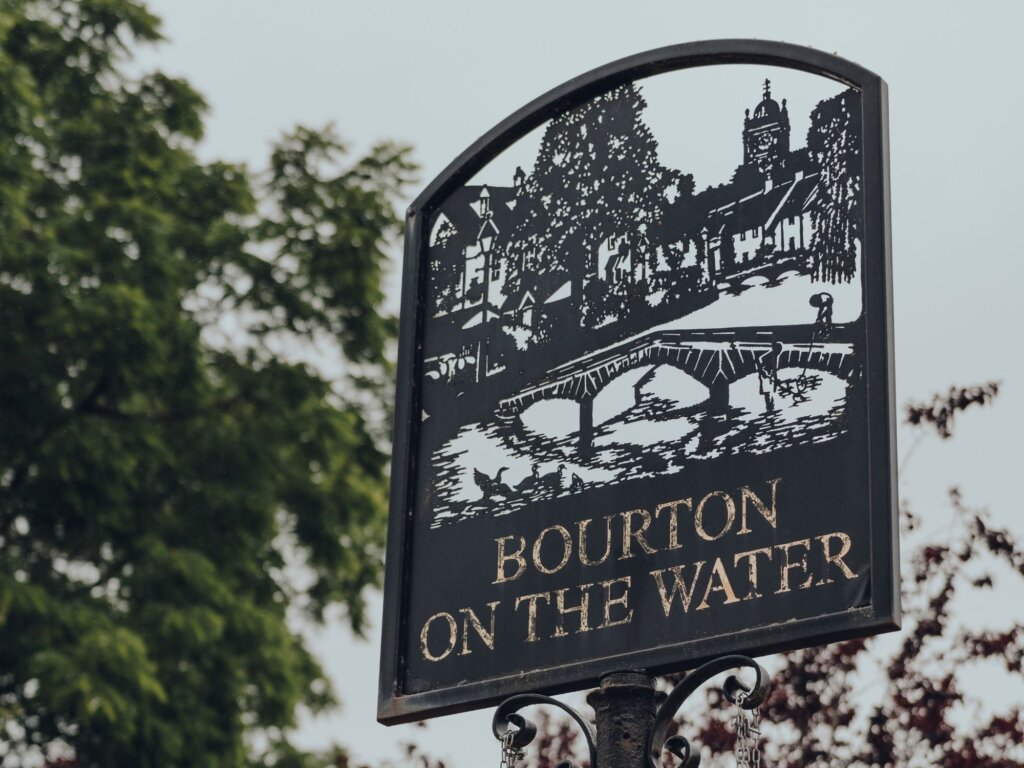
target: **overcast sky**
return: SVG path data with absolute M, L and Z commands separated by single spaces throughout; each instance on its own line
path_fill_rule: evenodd
M 565 80 L 614 59 L 668 44 L 724 37 L 753 37 L 808 45 L 844 56 L 880 74 L 889 83 L 897 378 L 898 401 L 924 397 L 948 386 L 1001 378 L 1005 386 L 996 408 L 969 414 L 958 422 L 955 442 L 923 441 L 901 479 L 903 492 L 927 518 L 945 520 L 943 489 L 959 483 L 969 502 L 990 504 L 999 520 L 1024 534 L 1017 493 L 1024 408 L 1020 286 L 1023 279 L 1024 198 L 1021 189 L 1024 118 L 1024 55 L 1020 43 L 1024 4 L 947 2 L 680 2 L 569 0 L 387 2 L 376 0 L 155 0 L 150 6 L 163 17 L 169 42 L 144 57 L 143 65 L 186 76 L 212 105 L 202 157 L 243 161 L 257 169 L 267 161 L 269 141 L 297 122 L 317 126 L 332 121 L 357 150 L 386 137 L 413 144 L 425 184 L 474 140 L 518 107 Z M 314 645 L 345 701 L 341 713 L 304 723 L 299 739 L 306 746 L 325 746 L 333 739 L 349 746 L 360 759 L 398 758 L 397 742 L 413 738 L 457 768 L 498 760 L 498 750 L 488 731 L 490 710 L 433 721 L 425 731 L 376 725 L 377 638 L 355 643 L 341 627 L 312 634 Z M 712 108 L 734 111 L 734 95 L 709 90 Z

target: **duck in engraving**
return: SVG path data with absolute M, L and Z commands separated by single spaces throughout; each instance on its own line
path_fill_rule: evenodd
M 501 480 L 501 476 L 509 468 L 501 467 L 493 478 L 474 468 L 474 481 L 483 493 L 482 500 L 489 500 L 496 495 L 508 498 L 512 496 L 513 492 L 509 485 Z
M 569 488 L 570 493 L 579 493 L 584 489 L 585 485 L 581 477 L 576 473 L 572 473 Z
M 516 486 L 516 490 L 521 494 L 525 494 L 536 489 L 540 480 L 539 465 L 535 463 L 532 466 L 532 473 L 519 482 Z
M 559 464 L 556 470 L 540 476 L 537 481 L 537 488 L 552 493 L 557 494 L 561 492 L 563 487 L 563 475 L 565 468 L 565 464 Z

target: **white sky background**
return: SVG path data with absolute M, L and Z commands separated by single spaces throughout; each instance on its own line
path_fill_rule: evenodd
M 959 483 L 968 502 L 990 505 L 998 521 L 1024 535 L 1018 490 L 1024 413 L 1020 286 L 1024 279 L 1021 134 L 1024 130 L 1024 58 L 1018 37 L 1024 25 L 1024 4 L 945 2 L 702 2 L 562 0 L 390 2 L 368 0 L 153 0 L 150 7 L 164 18 L 169 43 L 144 56 L 143 64 L 188 77 L 213 106 L 201 155 L 264 166 L 270 140 L 297 122 L 317 126 L 332 120 L 357 150 L 386 137 L 414 144 L 425 184 L 480 135 L 526 102 L 577 74 L 624 56 L 672 43 L 726 37 L 753 37 L 805 44 L 842 55 L 884 76 L 890 87 L 891 163 L 898 403 L 950 386 L 1000 378 L 1005 384 L 997 406 L 960 417 L 953 442 L 923 441 L 900 479 L 902 492 L 933 527 L 948 521 L 944 489 Z M 413 739 L 454 768 L 498 761 L 498 748 L 489 734 L 490 710 L 435 720 L 425 729 L 379 727 L 375 721 L 378 637 L 358 643 L 339 625 L 311 633 L 314 646 L 345 702 L 340 713 L 303 724 L 298 738 L 306 747 L 341 742 L 362 759 L 401 758 L 398 743 Z M 735 116 L 722 127 L 738 158 L 742 109 L 755 106 L 761 92 L 755 85 L 742 104 L 720 103 L 712 89 L 706 106 Z M 1004 623 L 1011 604 L 975 599 L 965 621 Z M 805 128 L 793 127 L 793 146 L 802 145 Z M 707 179 L 693 166 L 699 188 L 720 178 Z M 911 443 L 904 432 L 900 452 Z

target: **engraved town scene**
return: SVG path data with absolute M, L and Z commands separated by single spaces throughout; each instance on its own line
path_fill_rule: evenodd
M 437 210 L 430 221 L 421 415 L 433 525 L 483 514 L 507 514 L 528 504 L 631 478 L 684 472 L 694 463 L 742 453 L 760 454 L 833 439 L 846 431 L 849 400 L 859 392 L 859 350 L 851 326 L 861 318 L 861 112 L 859 93 L 827 80 L 828 93 L 801 115 L 799 135 L 793 131 L 788 100 L 767 77 L 754 92 L 735 93 L 735 123 L 716 127 L 728 138 L 730 175 L 697 183 L 694 174 L 664 162 L 657 137 L 647 121 L 646 81 L 620 86 L 546 123 L 532 167 L 516 167 L 507 183 L 471 184 L 458 189 Z

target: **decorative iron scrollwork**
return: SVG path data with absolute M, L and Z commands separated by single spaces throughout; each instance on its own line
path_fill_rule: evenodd
M 523 749 L 536 738 L 537 726 L 518 713 L 523 708 L 535 705 L 551 705 L 563 710 L 573 719 L 583 733 L 589 752 L 589 763 L 592 768 L 597 768 L 596 736 L 593 727 L 581 714 L 571 707 L 553 698 L 539 694 L 519 694 L 504 700 L 498 707 L 492 719 L 492 732 L 496 739 L 517 749 Z M 572 763 L 564 761 L 555 768 L 571 768 Z M 507 737 L 511 725 L 516 729 L 513 736 Z
M 679 760 L 679 768 L 699 768 L 700 756 L 685 737 L 678 735 L 666 738 L 669 726 L 685 701 L 705 683 L 720 673 L 733 669 L 751 669 L 755 676 L 752 685 L 745 685 L 736 675 L 729 675 L 723 686 L 723 693 L 727 700 L 744 710 L 752 710 L 762 705 L 770 690 L 769 674 L 756 661 L 744 655 L 730 655 L 709 661 L 686 675 L 667 696 L 657 712 L 651 733 L 646 745 L 647 768 L 659 768 L 663 751 L 667 750 Z M 522 694 L 508 698 L 499 705 L 492 719 L 492 734 L 509 749 L 522 750 L 536 738 L 537 726 L 518 713 L 520 709 L 535 705 L 552 705 L 566 712 L 580 728 L 587 744 L 590 768 L 598 768 L 595 730 L 593 726 L 575 709 L 553 698 L 540 694 Z M 564 761 L 555 768 L 571 768 L 571 763 Z
M 747 668 L 753 670 L 756 676 L 752 686 L 744 685 L 734 674 L 728 677 L 723 686 L 723 693 L 729 701 L 744 709 L 754 709 L 764 701 L 770 690 L 770 682 L 768 674 L 759 664 L 749 657 L 740 655 L 729 655 L 710 661 L 689 673 L 668 695 L 656 714 L 654 725 L 647 743 L 648 768 L 660 768 L 661 753 L 666 749 L 679 760 L 679 768 L 699 768 L 700 756 L 685 737 L 678 735 L 665 739 L 670 724 L 685 701 L 702 685 L 715 676 L 730 669 Z

